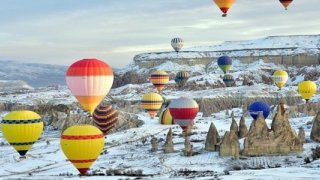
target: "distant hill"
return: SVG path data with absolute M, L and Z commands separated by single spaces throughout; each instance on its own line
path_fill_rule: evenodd
M 0 59 L 0 80 L 20 80 L 25 81 L 25 82 L 33 87 L 42 87 L 50 85 L 58 84 L 59 85 L 65 85 L 65 74 L 67 67 L 68 66 L 52 65 L 48 64 L 32 63 L 24 63 L 12 61 L 1 61 Z
M 4 92 L 11 91 L 11 93 L 14 89 L 14 91 L 27 90 L 31 90 L 34 88 L 32 87 L 25 82 L 20 80 L 0 80 L 0 92 Z

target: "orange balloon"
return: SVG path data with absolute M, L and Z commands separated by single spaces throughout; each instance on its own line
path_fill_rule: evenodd
M 84 109 L 92 115 L 95 109 L 105 97 L 110 90 L 112 86 L 114 77 L 113 74 L 112 69 L 109 65 L 102 61 L 97 59 L 83 59 L 78 61 L 71 65 L 67 71 L 66 76 L 66 82 L 68 86 L 72 93 L 80 103 Z

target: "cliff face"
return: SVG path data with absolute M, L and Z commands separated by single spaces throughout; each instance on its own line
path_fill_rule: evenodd
M 160 65 L 168 61 L 182 65 L 187 65 L 191 66 L 198 65 L 207 65 L 211 63 L 216 63 L 217 59 L 220 56 L 213 55 L 209 53 L 203 52 L 180 52 L 179 56 L 171 57 L 172 53 L 170 52 L 163 52 L 161 53 L 157 53 L 158 55 L 162 55 L 157 58 L 149 59 L 147 58 L 141 59 L 142 56 L 146 56 L 148 55 L 153 56 L 153 53 L 137 55 L 134 58 L 134 63 L 141 68 L 152 68 Z M 310 65 L 320 64 L 320 54 L 311 54 L 303 53 L 299 54 L 281 55 L 253 55 L 252 56 L 250 52 L 247 56 L 233 56 L 233 58 L 238 60 L 243 63 L 251 63 L 258 60 L 262 60 L 267 63 L 273 63 L 277 64 L 301 66 Z M 222 51 L 218 54 L 228 54 L 232 53 L 232 51 Z M 184 56 L 180 55 L 185 54 Z
M 236 41 L 229 41 L 221 44 L 210 46 L 202 46 L 184 49 L 178 53 L 174 52 L 159 52 L 138 54 L 134 58 L 135 64 L 142 68 L 151 68 L 159 65 L 167 61 L 171 61 L 178 64 L 185 64 L 191 66 L 200 64 L 205 65 L 217 60 L 218 57 L 225 54 L 244 63 L 249 63 L 261 59 L 267 62 L 286 65 L 295 65 L 299 66 L 303 65 L 320 64 L 320 49 L 319 51 L 320 43 L 320 35 L 294 35 L 292 36 L 272 36 L 254 40 Z

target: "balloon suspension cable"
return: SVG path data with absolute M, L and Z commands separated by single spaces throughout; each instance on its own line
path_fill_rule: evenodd
M 221 17 L 227 17 L 227 14 L 225 13 L 221 15 L 223 16 Z

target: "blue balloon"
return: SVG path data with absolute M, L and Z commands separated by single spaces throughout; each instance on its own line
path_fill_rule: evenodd
M 267 118 L 270 112 L 270 106 L 265 102 L 261 101 L 257 101 L 253 103 L 249 106 L 249 112 L 250 114 L 253 118 L 255 120 L 257 119 L 260 112 L 262 112 L 265 119 Z
M 221 65 L 232 65 L 232 59 L 228 56 L 223 56 L 219 57 L 217 61 L 218 61 L 218 65 L 220 66 Z

